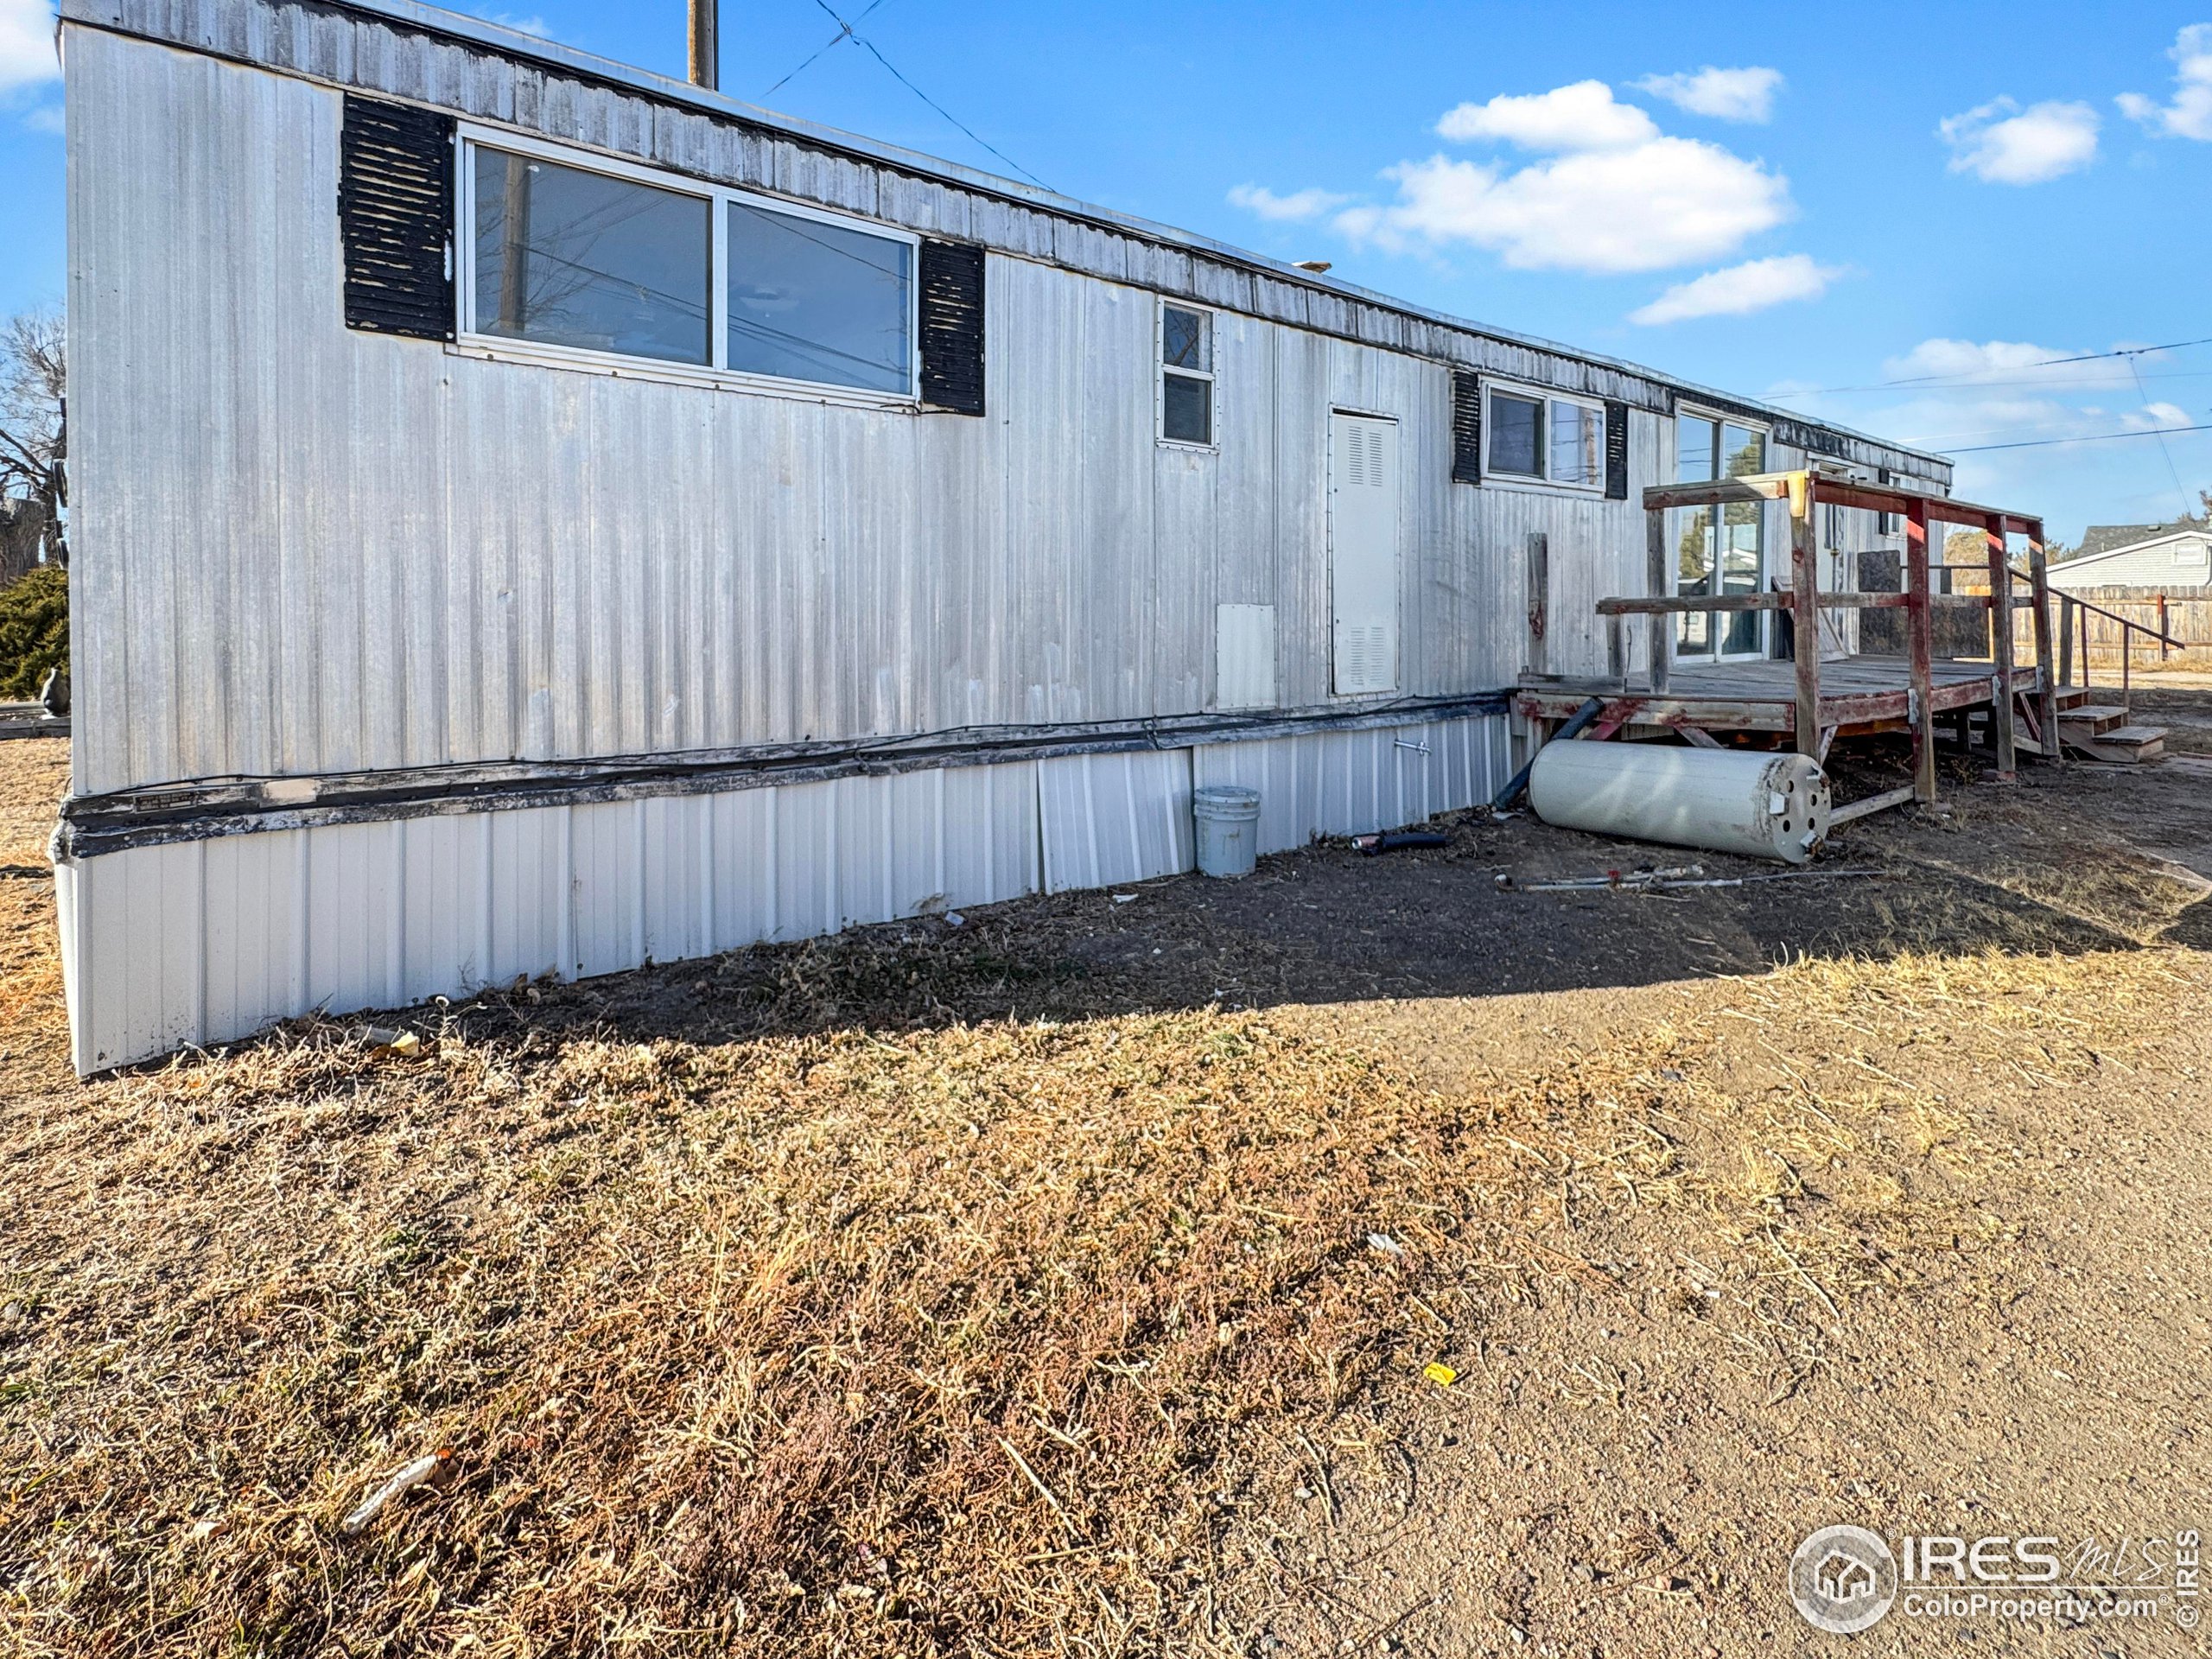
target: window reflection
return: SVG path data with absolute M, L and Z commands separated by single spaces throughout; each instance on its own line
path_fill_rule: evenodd
M 485 334 L 686 363 L 706 364 L 710 352 L 709 203 L 699 198 L 480 146 L 474 149 L 475 331 Z
M 885 391 L 906 392 L 912 383 L 911 302 L 912 247 L 899 240 L 743 203 L 732 202 L 728 224 L 728 367 L 736 371 Z

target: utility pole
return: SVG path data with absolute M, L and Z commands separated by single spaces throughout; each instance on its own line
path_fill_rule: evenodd
M 690 0 L 689 77 L 692 83 L 706 90 L 719 90 L 718 0 Z

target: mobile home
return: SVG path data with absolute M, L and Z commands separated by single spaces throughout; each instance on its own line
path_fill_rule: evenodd
M 1218 779 L 1261 788 L 1262 849 L 1410 822 L 1487 797 L 1516 758 L 1507 694 L 1526 671 L 1596 672 L 1606 652 L 1593 601 L 1644 589 L 1646 485 L 1809 465 L 1945 492 L 1944 461 L 1599 356 L 1436 315 L 1272 259 L 766 111 L 406 0 L 66 0 L 76 747 L 55 858 L 75 1059 L 83 1072 L 246 1034 L 286 1015 L 402 1004 L 532 976 L 581 976 L 1031 893 L 1136 880 L 1189 868 L 1192 787 Z M 1670 582 L 1750 592 L 1787 540 L 1759 508 L 1683 514 Z M 1684 658 L 1769 653 L 1765 613 L 1682 618 Z M 1541 533 L 1548 587 L 1533 594 L 1526 548 Z M 1882 537 L 1872 512 L 1834 545 Z

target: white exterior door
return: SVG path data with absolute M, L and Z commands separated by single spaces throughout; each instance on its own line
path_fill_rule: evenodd
M 1392 420 L 1342 413 L 1332 413 L 1329 523 L 1333 633 L 1333 687 L 1338 696 L 1386 692 L 1397 689 L 1399 469 L 1397 423 Z

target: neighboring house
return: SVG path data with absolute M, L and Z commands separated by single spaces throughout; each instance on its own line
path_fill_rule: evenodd
M 1646 486 L 1824 463 L 1947 494 L 1945 461 L 1590 353 L 1440 315 L 1268 257 L 755 107 L 408 0 L 63 0 L 69 137 L 75 747 L 57 873 L 75 1064 L 84 1071 L 245 1034 L 287 1014 L 394 1005 L 541 975 L 575 977 L 1030 893 L 1132 881 L 1191 868 L 1195 785 L 1257 784 L 1262 849 L 1409 822 L 1489 797 L 1517 759 L 1505 695 L 1530 660 L 1533 596 L 1551 674 L 1606 669 L 1598 598 L 1647 591 Z M 1678 514 L 1669 562 L 1681 588 L 1754 594 L 1790 565 L 1787 512 L 1731 506 Z M 1682 619 L 1680 663 L 1767 654 L 1774 631 L 1758 612 Z M 1837 558 L 1883 538 L 1867 512 L 1829 527 Z M 1526 591 L 1535 533 L 1548 537 L 1549 593 Z
M 2050 585 L 2056 590 L 2072 592 L 2097 588 L 2126 588 L 2157 592 L 2182 588 L 2200 588 L 2212 583 L 2212 529 L 2198 526 L 2152 531 L 2142 539 L 2104 544 L 2100 550 L 2050 566 Z
M 2080 544 L 2070 552 L 2066 562 L 2130 546 L 2177 531 L 2203 531 L 2212 528 L 2203 518 L 2186 517 L 2164 524 L 2090 525 L 2087 528 Z

